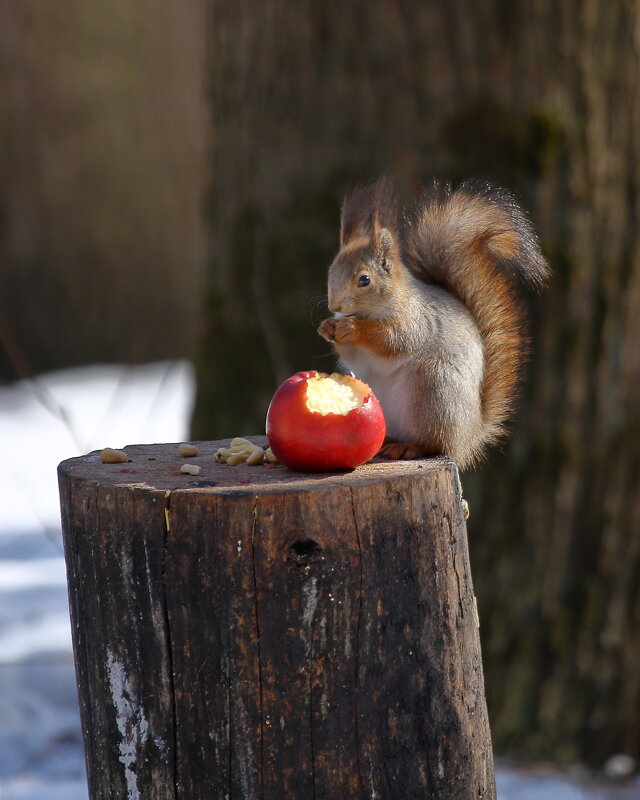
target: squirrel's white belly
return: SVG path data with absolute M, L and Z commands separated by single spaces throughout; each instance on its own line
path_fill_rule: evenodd
M 387 436 L 398 441 L 413 441 L 416 435 L 415 424 L 415 399 L 412 388 L 415 384 L 409 366 L 405 363 L 379 357 L 367 352 L 363 352 L 347 360 L 341 360 L 342 364 L 358 378 L 366 382 L 371 388 L 382 406 L 387 428 Z

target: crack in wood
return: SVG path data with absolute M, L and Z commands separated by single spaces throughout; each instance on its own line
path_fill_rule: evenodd
M 365 789 L 361 763 L 360 748 L 361 744 L 359 726 L 358 694 L 359 690 L 360 646 L 361 626 L 363 606 L 363 583 L 364 585 L 362 543 L 356 515 L 353 487 L 349 487 L 349 493 L 353 522 L 356 538 L 358 557 L 359 578 L 358 589 L 358 611 L 356 623 L 356 634 L 354 664 L 354 730 L 356 742 L 356 755 L 357 767 L 362 796 L 365 797 Z
M 232 750 L 231 743 L 234 732 L 232 724 L 232 717 L 231 713 L 232 703 L 231 677 L 229 664 L 227 662 L 227 695 L 226 699 L 227 703 L 228 735 L 228 769 L 227 782 L 228 790 L 226 800 L 231 800 L 232 794 Z
M 382 732 L 384 727 L 383 720 L 381 720 L 379 731 L 379 744 L 384 776 L 389 792 L 389 800 L 396 800 L 392 785 L 391 777 L 389 771 L 388 760 L 384 753 L 384 745 Z
M 316 797 L 316 753 L 314 719 L 315 709 L 313 699 L 313 662 L 314 658 L 313 639 L 313 629 L 315 614 L 318 602 L 317 575 L 310 575 L 301 585 L 302 607 L 302 622 L 306 637 L 305 646 L 305 667 L 308 678 L 307 687 L 309 710 L 309 723 L 310 757 L 312 796 L 314 800 Z
M 252 557 L 252 569 L 254 596 L 254 605 L 258 670 L 259 715 L 260 719 L 260 784 L 261 798 L 264 798 L 264 782 L 265 778 L 264 759 L 264 706 L 262 672 L 261 646 L 259 612 L 258 595 L 258 586 L 256 564 L 256 544 L 257 522 L 259 499 L 259 495 L 256 494 L 252 511 L 252 530 L 251 535 Z
M 312 794 L 313 800 L 316 800 L 316 779 L 315 756 L 314 720 L 314 712 L 313 695 L 312 678 L 310 665 L 308 662 L 308 681 L 309 703 L 310 747 L 310 758 L 311 766 L 312 788 Z
M 458 603 L 460 619 L 464 619 L 464 610 L 462 586 L 457 560 L 456 553 L 457 540 L 455 536 L 449 513 L 445 512 L 443 515 L 443 519 L 446 524 L 448 531 L 448 535 L 447 539 L 449 543 L 450 547 L 453 570 L 455 575 L 456 581 L 458 599 Z
M 161 580 L 162 602 L 162 613 L 164 618 L 165 634 L 165 642 L 167 658 L 168 692 L 170 692 L 173 721 L 172 727 L 173 737 L 172 741 L 173 755 L 172 773 L 173 777 L 173 792 L 174 800 L 177 800 L 179 780 L 178 737 L 178 727 L 177 722 L 178 716 L 177 701 L 175 688 L 173 643 L 172 641 L 166 576 L 167 572 L 167 563 L 168 541 L 170 533 L 169 510 L 171 499 L 171 491 L 166 491 L 164 495 L 164 502 L 163 511 L 165 522 L 162 546 Z

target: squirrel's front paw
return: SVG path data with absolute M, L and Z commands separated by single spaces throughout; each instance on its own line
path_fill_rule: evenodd
M 331 342 L 338 344 L 346 343 L 355 340 L 357 328 L 357 319 L 353 317 L 343 317 L 339 318 L 330 318 L 323 320 L 318 329 L 319 335 Z
M 335 330 L 335 324 L 337 320 L 332 317 L 323 320 L 317 330 L 317 332 L 321 337 L 330 342 L 334 342 Z

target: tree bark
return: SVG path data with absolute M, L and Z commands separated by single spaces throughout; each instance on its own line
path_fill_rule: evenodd
M 326 270 L 338 245 L 338 211 L 345 187 L 389 170 L 410 188 L 419 180 L 484 177 L 515 190 L 532 213 L 555 275 L 549 292 L 531 304 L 533 357 L 512 442 L 476 474 L 465 478 L 473 509 L 471 542 L 483 625 L 489 705 L 496 748 L 506 752 L 599 763 L 615 752 L 626 752 L 640 759 L 639 676 L 640 497 L 636 477 L 640 460 L 640 202 L 640 4 L 618 0 L 523 3 L 459 0 L 289 3 L 273 0 L 255 7 L 213 0 L 211 57 L 214 184 L 212 190 L 212 299 L 198 367 L 199 393 L 193 425 L 199 436 L 256 430 L 279 378 L 298 369 L 334 368 L 325 346 L 316 336 L 312 301 L 326 293 Z
M 105 465 L 94 454 L 61 463 L 59 472 L 75 651 L 91 800 L 127 797 L 178 798 L 360 798 L 495 798 L 491 742 L 485 706 L 479 636 L 457 472 L 446 458 L 403 464 L 370 464 L 348 473 L 311 476 L 278 468 L 216 465 L 210 456 L 222 442 L 200 444 L 202 473 L 196 480 L 180 473 L 176 445 L 127 447 L 130 464 Z
M 16 3 L 0 1 L 0 379 L 14 378 L 71 365 L 101 362 L 139 362 L 191 355 L 200 313 L 205 261 L 206 230 L 201 209 L 206 191 L 207 136 L 205 0 L 182 3 L 115 0 L 107 6 L 94 0 L 45 7 L 32 0 Z

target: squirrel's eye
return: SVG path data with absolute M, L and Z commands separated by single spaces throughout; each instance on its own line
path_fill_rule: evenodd
M 369 285 L 370 283 L 370 278 L 368 275 L 364 274 L 359 277 L 358 282 L 358 287 L 364 287 Z

